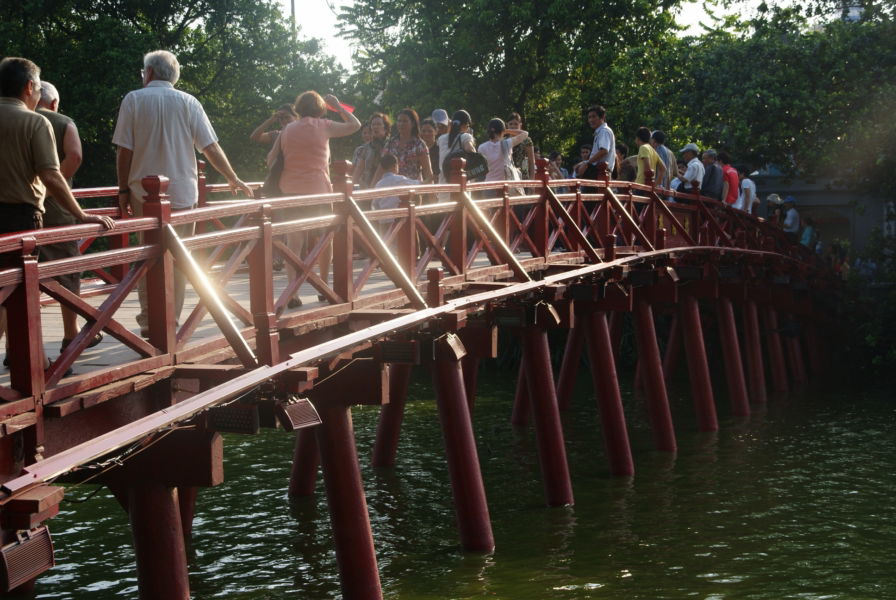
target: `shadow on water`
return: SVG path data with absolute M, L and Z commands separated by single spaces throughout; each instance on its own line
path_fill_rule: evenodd
M 609 478 L 596 404 L 586 372 L 582 372 L 573 406 L 563 419 L 576 503 L 573 507 L 545 508 L 533 428 L 511 428 L 509 421 L 515 376 L 508 372 L 481 373 L 475 416 L 475 429 L 497 547 L 492 555 L 461 553 L 437 414 L 428 380 L 414 380 L 395 469 L 371 469 L 370 460 L 377 410 L 360 406 L 353 413 L 370 515 L 386 598 L 407 600 L 496 598 L 518 600 L 535 599 L 780 598 L 896 598 L 896 578 L 890 566 L 896 541 L 895 406 L 887 390 L 804 389 L 754 407 L 749 419 L 731 418 L 723 385 L 715 384 L 720 431 L 699 434 L 686 382 L 669 388 L 679 449 L 675 454 L 653 451 L 643 396 L 627 388 L 622 391 L 637 474 L 632 478 Z M 200 493 L 190 557 L 191 583 L 195 599 L 326 599 L 340 596 L 329 518 L 320 481 L 314 498 L 288 500 L 286 493 L 293 436 L 269 431 L 255 437 L 226 436 L 225 484 Z M 52 523 L 59 565 L 39 581 L 37 598 L 65 599 L 136 597 L 136 577 L 126 515 L 105 491 L 85 504 L 68 504 Z M 83 497 L 89 489 L 69 491 L 69 496 Z

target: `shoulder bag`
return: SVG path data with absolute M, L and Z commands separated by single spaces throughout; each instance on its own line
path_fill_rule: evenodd
M 276 143 L 277 147 L 276 156 L 270 166 L 266 177 L 262 186 L 262 197 L 269 198 L 283 195 L 279 185 L 284 166 L 284 159 L 281 142 L 282 136 L 282 131 L 277 137 Z
M 442 173 L 451 174 L 451 161 L 455 158 L 462 158 L 466 160 L 466 170 L 468 181 L 480 181 L 484 179 L 489 170 L 487 161 L 484 156 L 477 152 L 470 152 L 463 149 L 459 146 L 460 139 L 462 134 L 459 134 L 450 148 L 448 154 L 442 162 Z M 459 145 L 457 149 L 454 149 L 455 145 Z

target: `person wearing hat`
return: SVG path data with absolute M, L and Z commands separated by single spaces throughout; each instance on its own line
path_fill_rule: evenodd
M 705 169 L 698 157 L 699 153 L 699 147 L 694 143 L 687 143 L 679 152 L 687 162 L 687 167 L 683 174 L 677 176 L 681 183 L 678 191 L 686 193 L 694 193 L 695 188 L 700 188 L 705 173 Z
M 433 111 L 431 115 L 432 120 L 437 124 L 437 138 L 442 135 L 448 133 L 450 126 L 450 119 L 446 110 L 440 108 Z
M 800 228 L 800 218 L 795 206 L 795 198 L 789 194 L 784 200 L 783 205 L 784 214 L 783 229 L 792 242 L 796 243 L 798 240 L 798 236 Z

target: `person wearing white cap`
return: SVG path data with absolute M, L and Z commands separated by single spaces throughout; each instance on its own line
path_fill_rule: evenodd
M 699 147 L 694 143 L 688 143 L 679 152 L 687 161 L 687 167 L 684 173 L 677 177 L 682 182 L 678 191 L 688 193 L 693 193 L 694 187 L 699 187 L 702 183 L 705 172 L 704 166 L 698 158 L 699 152 Z
M 437 134 L 437 138 L 442 135 L 448 133 L 450 126 L 450 119 L 446 110 L 440 108 L 433 111 L 431 117 L 438 127 Z

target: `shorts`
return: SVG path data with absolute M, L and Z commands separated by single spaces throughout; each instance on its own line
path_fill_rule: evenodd
M 43 227 L 74 225 L 78 223 L 74 216 L 51 198 L 46 198 L 45 203 L 45 212 L 43 218 Z M 43 262 L 82 255 L 77 240 L 41 246 L 39 252 L 39 260 Z M 80 295 L 80 273 L 73 273 L 54 278 L 63 286 L 76 295 Z
M 12 204 L 0 203 L 0 234 L 15 233 L 37 229 L 41 229 L 43 225 L 43 214 L 33 205 L 24 203 Z M 0 254 L 0 268 L 7 268 L 20 266 L 19 255 L 15 253 Z

